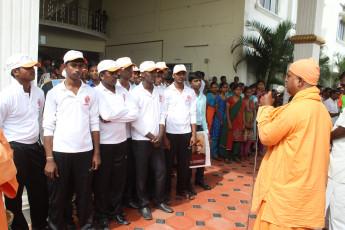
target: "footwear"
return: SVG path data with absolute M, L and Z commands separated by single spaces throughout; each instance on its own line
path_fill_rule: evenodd
M 130 221 L 126 220 L 122 215 L 116 215 L 114 216 L 110 219 L 116 222 L 116 223 L 122 225 L 126 225 L 130 224 Z
M 172 200 L 171 200 L 170 196 L 166 196 L 164 202 L 166 205 L 171 205 L 172 204 Z
M 133 201 L 129 201 L 125 203 L 124 204 L 124 205 L 132 209 L 139 209 L 139 206 Z
M 173 209 L 168 206 L 164 203 L 162 203 L 157 205 L 153 204 L 153 208 L 158 209 L 164 212 L 168 213 L 172 213 L 174 212 Z
M 234 160 L 235 162 L 240 163 L 241 163 L 241 160 L 237 157 L 235 157 Z
M 145 220 L 152 220 L 152 215 L 148 207 L 143 207 L 145 208 L 140 208 L 138 211 Z
M 194 189 L 192 185 L 193 184 L 189 182 L 188 186 L 186 187 L 188 187 L 187 190 L 188 192 L 194 196 L 197 195 L 197 194 Z
M 125 217 L 126 215 L 126 213 L 125 212 L 121 210 L 120 213 L 121 216 Z
M 194 200 L 195 199 L 194 195 L 193 195 L 190 193 L 185 191 L 183 192 L 176 192 L 177 197 L 178 196 L 181 196 L 185 198 L 186 199 L 190 200 Z
M 100 220 L 98 224 L 97 229 L 102 230 L 110 230 L 109 221 L 107 219 L 104 219 Z
M 202 180 L 203 181 L 195 181 L 195 185 L 197 185 L 201 187 L 205 190 L 211 190 L 211 187 L 208 185 Z
M 224 161 L 226 164 L 230 164 L 231 162 L 231 160 L 227 158 L 225 158 Z
M 212 160 L 213 159 L 217 161 L 222 161 L 222 158 L 221 157 L 217 155 L 218 156 L 212 156 Z

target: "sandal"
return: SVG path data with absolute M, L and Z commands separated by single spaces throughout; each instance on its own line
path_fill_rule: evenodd
M 188 192 L 182 192 L 180 193 L 176 193 L 176 195 L 181 196 L 188 200 L 194 200 L 195 198 L 195 196 Z
M 225 158 L 224 161 L 226 164 L 230 164 L 231 162 L 231 160 L 227 158 Z

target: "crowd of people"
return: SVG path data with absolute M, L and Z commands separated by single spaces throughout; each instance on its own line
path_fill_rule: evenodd
M 191 163 L 192 147 L 201 143 L 197 138 L 197 131 L 203 131 L 210 137 L 212 159 L 228 163 L 233 160 L 239 163 L 251 157 L 255 149 L 262 154 L 264 144 L 270 147 L 259 173 L 256 196 L 267 189 L 268 178 L 274 178 L 271 167 L 276 167 L 270 161 L 280 161 L 275 156 L 270 157 L 274 151 L 291 151 L 278 147 L 287 145 L 284 138 L 294 133 L 298 121 L 281 122 L 280 117 L 288 111 L 291 117 L 297 116 L 291 109 L 304 95 L 293 89 L 289 74 L 286 80 L 288 91 L 292 96 L 288 107 L 282 106 L 282 96 L 265 92 L 265 83 L 261 80 L 250 86 L 240 83 L 237 75 L 229 85 L 224 75 L 219 83 L 215 76 L 210 83 L 201 71 L 187 73 L 186 67 L 182 64 L 175 65 L 171 71 L 164 62 L 144 61 L 137 67 L 128 56 L 115 60 L 104 60 L 98 63 L 86 60 L 81 52 L 70 49 L 61 60 L 54 60 L 49 72 L 38 80 L 40 88 L 34 85 L 35 75 L 34 66 L 42 66 L 24 54 L 12 55 L 6 65 L 15 81 L 1 92 L 0 105 L 0 140 L 10 157 L 13 149 L 13 159 L 17 172 L 17 183 L 13 181 L 14 173 L 8 175 L 9 184 L 4 191 L 6 208 L 14 213 L 13 229 L 29 229 L 22 211 L 22 193 L 25 186 L 29 200 L 32 229 L 76 229 L 72 213 L 74 195 L 80 229 L 109 229 L 109 219 L 125 226 L 130 223 L 122 209 L 122 205 L 137 210 L 144 219 L 151 220 L 152 216 L 149 205 L 168 213 L 174 212 L 171 206 L 172 176 L 175 164 L 177 174 L 176 195 L 192 201 L 197 194 L 193 188 Z M 334 124 L 339 114 L 343 99 L 342 89 L 330 91 L 327 87 L 315 101 L 324 101 Z M 297 87 L 304 92 L 318 93 L 314 79 L 309 83 L 298 70 L 298 64 L 291 66 L 291 71 L 305 80 Z M 194 184 L 206 190 L 212 189 L 204 180 L 205 167 L 197 167 Z M 262 200 L 262 195 L 254 198 L 256 207 L 266 208 L 270 203 L 269 197 Z M 312 151 L 321 155 L 324 148 L 316 150 L 314 141 Z M 327 118 L 319 126 L 327 130 Z M 322 109 L 315 104 L 314 110 L 321 110 L 320 116 L 325 116 Z M 340 76 L 341 88 L 345 79 L 344 73 Z M 283 174 L 278 174 L 282 181 L 287 180 Z M 8 167 L 13 166 L 8 159 Z M 318 186 L 325 181 L 320 180 Z M 13 190 L 18 190 L 16 196 Z

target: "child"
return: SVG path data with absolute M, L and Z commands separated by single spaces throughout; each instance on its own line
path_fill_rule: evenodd
M 215 108 L 216 116 L 214 116 L 214 119 L 211 127 L 210 136 L 212 140 L 212 145 L 211 150 L 212 154 L 212 158 L 218 161 L 221 161 L 222 149 L 220 148 L 219 141 L 221 135 L 222 129 L 226 115 L 225 117 L 226 103 L 226 95 L 225 95 L 228 90 L 228 83 L 224 82 L 220 84 L 220 94 L 216 97 L 215 102 Z
M 265 88 L 265 84 L 263 80 L 258 80 L 257 83 L 257 89 L 254 94 L 255 95 L 256 95 L 258 102 L 259 104 L 260 102 L 261 97 L 265 95 L 266 93 Z M 258 156 L 262 156 L 263 146 L 263 145 L 260 140 L 259 138 L 258 141 Z
M 242 90 L 241 85 L 235 84 L 233 88 L 234 96 L 227 98 L 226 109 L 226 116 L 227 120 L 224 124 L 221 136 L 220 145 L 227 150 L 224 155 L 225 163 L 230 163 L 230 150 L 232 150 L 233 156 L 233 160 L 238 163 L 242 163 L 241 162 L 238 156 L 240 151 L 241 145 L 242 140 L 243 142 L 243 128 L 244 130 L 243 113 L 245 105 L 244 100 L 240 97 Z
M 248 87 L 244 87 L 244 96 L 245 107 L 243 115 L 244 123 L 244 131 L 242 147 L 242 155 L 243 159 L 247 159 L 248 155 L 248 151 L 254 139 L 254 127 L 255 109 L 255 105 L 252 99 L 251 98 L 252 94 L 252 90 Z

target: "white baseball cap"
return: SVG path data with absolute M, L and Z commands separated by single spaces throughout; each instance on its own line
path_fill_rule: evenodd
M 131 59 L 128 57 L 121 57 L 123 58 L 118 58 L 116 61 L 117 66 L 121 67 L 122 68 L 126 68 L 130 66 L 137 66 L 133 63 L 132 63 Z
M 185 65 L 181 64 L 177 64 L 179 65 L 175 65 L 173 69 L 173 74 L 175 74 L 182 71 L 185 72 L 187 72 Z
M 64 58 L 64 64 L 65 64 L 70 61 L 72 61 L 78 59 L 83 59 L 85 64 L 87 64 L 88 63 L 86 59 L 83 57 L 83 53 L 79 51 L 71 50 L 69 51 L 65 54 L 63 60 Z
M 21 67 L 31 67 L 35 66 L 40 67 L 41 65 L 40 63 L 33 61 L 33 59 L 29 56 L 27 54 L 21 53 L 22 54 L 17 54 L 13 55 L 8 58 L 6 63 L 6 67 L 8 70 L 12 70 Z
M 157 62 L 156 65 L 159 69 L 165 71 L 163 70 L 169 69 L 166 65 L 166 63 L 164 62 Z
M 133 69 L 134 72 L 140 72 L 139 68 L 136 66 L 134 66 Z
M 98 64 L 97 69 L 99 74 L 103 71 L 109 71 L 111 72 L 121 69 L 121 68 L 117 66 L 115 61 L 111 60 L 104 60 L 102 61 Z
M 147 71 L 149 72 L 160 68 L 157 68 L 155 63 L 152 61 L 145 61 L 141 63 L 140 66 L 140 72 L 144 72 Z

